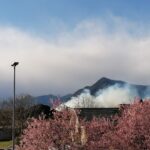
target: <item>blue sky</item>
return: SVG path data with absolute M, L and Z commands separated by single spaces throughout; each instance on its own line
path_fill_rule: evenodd
M 116 16 L 120 16 L 125 18 L 129 20 L 135 21 L 140 24 L 144 22 L 149 23 L 150 17 L 149 12 L 150 14 L 150 10 L 149 8 L 150 4 L 150 0 L 93 0 L 20 0 L 14 0 L 12 1 L 8 0 L 4 0 L 6 1 L 1 1 L 0 10 L 0 23 L 3 25 L 10 25 L 14 26 L 35 32 L 46 32 L 51 30 L 55 26 L 52 22 L 52 21 L 57 22 L 58 21 L 62 22 L 68 26 L 69 27 L 73 27 L 79 22 L 86 19 L 102 17 L 100 18 L 106 19 L 108 14 L 112 14 Z
M 14 61 L 18 61 L 21 63 L 17 68 L 17 94 L 28 93 L 33 95 L 52 94 L 58 94 L 62 95 L 73 92 L 80 88 L 94 83 L 95 81 L 104 76 L 115 79 L 124 80 L 132 83 L 143 84 L 150 84 L 150 53 L 149 49 L 150 45 L 150 0 L 12 0 L 1 0 L 0 7 L 0 61 L 4 63 L 0 63 L 0 98 L 6 97 L 12 95 L 12 82 L 13 72 L 9 65 Z

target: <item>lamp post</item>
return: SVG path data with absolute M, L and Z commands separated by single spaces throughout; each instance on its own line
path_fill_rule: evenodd
M 15 84 L 16 80 L 15 82 L 16 78 L 16 67 L 19 63 L 20 62 L 15 62 L 11 65 L 14 69 L 14 94 L 13 105 L 13 109 L 12 122 L 12 138 L 13 146 L 13 150 L 15 150 L 15 101 L 16 97 L 15 92 L 16 88 L 15 90 L 15 86 L 16 82 Z

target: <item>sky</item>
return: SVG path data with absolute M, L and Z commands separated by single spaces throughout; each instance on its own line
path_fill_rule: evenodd
M 72 93 L 78 89 L 92 84 L 102 77 L 108 77 L 114 79 L 123 80 L 132 83 L 150 85 L 150 29 L 150 0 L 12 0 L 1 1 L 0 6 L 0 91 L 0 97 L 1 99 L 13 96 L 13 69 L 11 65 L 14 61 L 18 61 L 21 63 L 17 66 L 16 79 L 17 85 L 16 89 L 18 94 L 30 94 L 34 96 L 47 94 L 64 95 L 70 93 Z

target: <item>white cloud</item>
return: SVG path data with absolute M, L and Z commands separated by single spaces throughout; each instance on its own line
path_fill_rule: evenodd
M 30 34 L 17 28 L 0 26 L 0 71 L 1 75 L 0 82 L 1 82 L 0 87 L 1 90 L 0 95 L 11 94 L 12 75 L 12 70 L 10 66 L 12 62 L 17 60 L 21 63 L 17 68 L 18 93 L 29 93 L 37 95 L 52 93 L 58 93 L 62 94 L 72 92 L 81 87 L 94 82 L 98 79 L 103 76 L 111 77 L 112 78 L 126 80 L 130 82 L 144 84 L 150 84 L 150 49 L 149 51 L 150 43 L 150 35 L 148 31 L 142 27 L 121 18 L 113 17 L 108 21 L 108 20 L 103 21 L 98 19 L 80 22 L 72 31 L 66 30 L 59 34 L 53 39 L 47 39 Z

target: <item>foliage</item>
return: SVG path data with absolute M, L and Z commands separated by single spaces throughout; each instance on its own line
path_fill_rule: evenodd
M 30 107 L 34 105 L 33 99 L 34 98 L 29 95 L 21 95 L 16 97 L 15 106 L 15 122 L 16 132 L 15 132 L 17 136 L 20 135 L 20 134 L 25 126 L 25 123 L 27 119 L 27 116 L 24 115 L 27 114 Z M 3 135 L 8 134 L 9 130 L 12 128 L 12 115 L 13 99 L 11 98 L 0 102 L 0 129 L 3 130 L 3 134 L 1 138 L 3 139 Z M 9 134 L 10 135 L 8 139 L 11 139 L 11 131 Z
M 54 112 L 54 119 L 52 119 L 46 120 L 41 117 L 39 119 L 35 119 L 35 118 L 28 122 L 28 128 L 24 130 L 24 135 L 23 133 L 22 139 L 20 143 L 20 147 L 18 147 L 18 149 L 23 150 L 23 149 L 30 150 L 46 150 L 49 148 L 57 147 L 59 149 L 64 149 L 71 146 L 72 147 L 77 148 L 78 144 L 80 141 L 77 140 L 78 137 L 77 137 L 76 133 L 78 133 L 79 123 L 75 112 L 67 109 L 68 110 L 66 110 L 62 112 Z M 76 141 L 75 139 L 76 137 Z
M 26 117 L 24 115 L 27 110 L 28 109 L 34 104 L 33 102 L 33 98 L 29 95 L 21 95 L 16 98 L 15 107 L 15 112 L 16 116 L 15 114 L 16 127 L 22 129 L 23 127 L 24 121 L 25 123 Z M 9 100 L 5 100 L 1 102 L 0 103 L 0 127 L 2 128 L 11 127 L 12 123 L 12 113 L 13 99 L 7 99 Z
M 97 150 L 102 150 L 106 149 L 117 150 L 123 149 L 134 150 L 146 150 L 150 149 L 150 127 L 149 129 L 150 123 L 150 100 L 146 100 L 143 102 L 135 102 L 129 106 L 124 108 L 120 115 L 108 118 L 93 118 L 93 121 L 86 122 L 83 120 L 79 120 L 75 111 L 76 110 L 67 109 L 60 112 L 55 112 L 53 119 L 46 120 L 42 118 L 36 119 L 32 119 L 32 121 L 28 123 L 28 127 L 24 131 L 24 133 L 21 138 L 21 142 L 19 146 L 17 146 L 17 150 L 48 150 L 46 149 L 53 150 L 92 150 L 90 149 Z
M 40 104 L 36 104 L 38 105 L 35 105 L 26 110 L 26 112 L 24 112 L 25 119 L 26 118 L 30 118 L 34 117 L 35 118 L 39 118 L 39 115 L 43 114 L 44 116 L 45 114 L 45 118 L 48 118 L 52 116 L 51 112 L 50 111 L 50 107 L 46 105 Z

